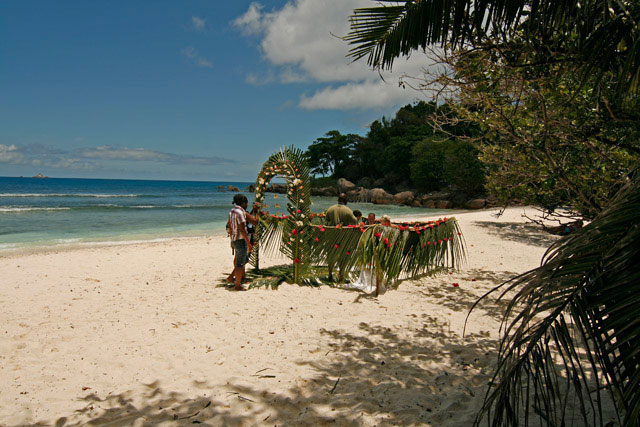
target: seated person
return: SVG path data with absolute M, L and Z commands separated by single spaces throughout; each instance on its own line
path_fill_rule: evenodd
M 338 197 L 338 204 L 332 206 L 326 210 L 325 215 L 325 221 L 327 225 L 331 226 L 342 225 L 353 225 L 357 224 L 357 220 L 350 208 L 346 206 L 347 204 L 347 199 L 345 194 L 341 193 Z
M 372 225 L 376 224 L 376 220 L 375 215 L 374 213 L 369 213 L 368 216 L 367 221 L 368 225 Z
M 358 210 L 354 210 L 353 213 L 357 221 L 357 223 L 360 223 L 362 220 L 362 212 Z
M 325 211 L 325 221 L 328 226 L 336 226 L 357 225 L 357 220 L 350 208 L 346 206 L 347 204 L 346 194 L 342 193 L 338 196 L 338 204 L 332 206 Z M 344 262 L 338 261 L 339 275 L 339 280 L 344 281 Z M 333 280 L 332 273 L 335 265 L 335 261 L 331 261 L 328 266 L 329 280 Z

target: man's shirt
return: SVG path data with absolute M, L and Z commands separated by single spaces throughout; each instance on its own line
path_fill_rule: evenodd
M 343 225 L 353 225 L 357 224 L 357 220 L 353 214 L 351 209 L 345 205 L 338 204 L 334 205 L 327 209 L 326 214 L 325 220 L 327 225 L 332 225 L 334 226 L 338 224 Z
M 230 237 L 232 241 L 243 239 L 241 232 L 240 224 L 246 224 L 245 212 L 243 208 L 237 205 L 229 212 Z

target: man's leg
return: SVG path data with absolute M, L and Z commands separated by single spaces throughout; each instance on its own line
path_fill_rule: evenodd
M 233 283 L 235 279 L 234 274 L 235 276 L 236 261 L 236 257 L 238 256 L 234 256 L 233 267 L 232 271 L 230 274 L 226 279 L 227 282 L 229 283 Z
M 236 267 L 234 271 L 235 279 L 235 283 L 234 290 L 244 290 L 242 286 L 242 280 L 244 276 L 245 272 L 245 267 L 244 265 L 240 267 Z
M 234 290 L 245 290 L 242 287 L 242 281 L 245 275 L 245 266 L 248 259 L 248 254 L 246 242 L 243 240 L 235 241 L 236 257 L 235 263 L 236 267 L 234 270 L 235 282 Z

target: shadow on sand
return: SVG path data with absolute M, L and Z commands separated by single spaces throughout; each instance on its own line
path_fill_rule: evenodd
M 503 239 L 541 247 L 550 247 L 559 237 L 550 234 L 546 232 L 539 226 L 533 224 L 511 223 L 499 223 L 487 221 L 478 221 L 473 224 L 488 229 L 489 233 L 498 236 Z
M 490 377 L 497 342 L 482 334 L 470 334 L 464 339 L 450 330 L 448 322 L 424 315 L 412 323 L 412 327 L 385 327 L 361 323 L 350 333 L 338 330 L 320 330 L 325 350 L 311 360 L 300 360 L 296 363 L 309 368 L 310 374 L 296 379 L 282 390 L 270 387 L 276 380 L 277 372 L 271 371 L 274 375 L 251 376 L 244 380 L 220 386 L 201 383 L 196 385 L 202 392 L 199 397 L 190 397 L 161 389 L 158 382 L 146 385 L 147 392 L 135 396 L 125 393 L 104 398 L 91 394 L 80 398 L 86 405 L 70 417 L 57 419 L 54 426 L 99 425 L 121 426 L 128 425 L 253 425 L 258 424 L 281 425 L 412 425 L 426 423 L 456 425 L 467 425 L 473 420 Z

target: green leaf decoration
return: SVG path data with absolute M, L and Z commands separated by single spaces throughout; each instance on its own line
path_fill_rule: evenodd
M 283 281 L 316 286 L 319 282 L 317 265 L 335 265 L 349 276 L 357 277 L 364 268 L 373 268 L 378 284 L 390 288 L 395 287 L 399 279 L 411 278 L 421 274 L 437 272 L 449 268 L 458 268 L 465 256 L 464 242 L 457 221 L 451 218 L 428 222 L 400 223 L 389 226 L 378 225 L 336 226 L 323 225 L 323 215 L 311 212 L 311 207 L 309 170 L 302 151 L 292 147 L 286 147 L 270 156 L 261 169 L 256 182 L 255 201 L 262 203 L 269 183 L 277 175 L 286 180 L 288 202 L 287 207 L 288 214 L 281 216 L 262 214 L 256 232 L 259 249 L 252 253 L 251 263 L 257 265 L 258 253 L 273 254 L 279 251 L 292 261 L 292 268 L 281 270 L 279 275 L 268 284 L 275 288 Z

